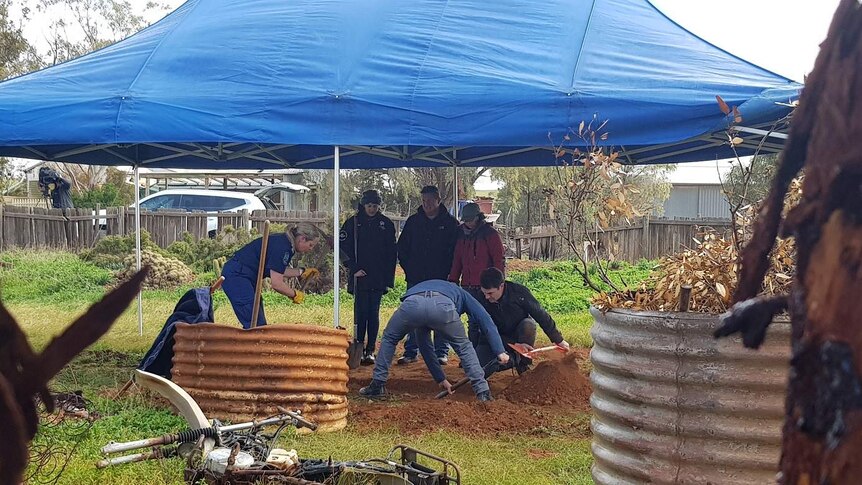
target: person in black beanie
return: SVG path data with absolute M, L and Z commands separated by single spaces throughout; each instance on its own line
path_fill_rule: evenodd
M 382 199 L 376 190 L 366 190 L 362 195 L 356 214 L 348 219 L 342 226 L 339 235 L 342 250 L 346 257 L 345 265 L 349 269 L 348 292 L 354 295 L 354 314 L 355 340 L 365 342 L 361 365 L 371 365 L 375 363 L 374 354 L 379 328 L 379 312 L 382 296 L 394 286 L 394 278 L 397 255 L 394 223 L 380 211 Z

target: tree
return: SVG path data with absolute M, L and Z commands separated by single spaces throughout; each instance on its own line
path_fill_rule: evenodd
M 722 183 L 726 195 L 731 207 L 741 207 L 762 201 L 768 192 L 770 184 L 776 172 L 778 164 L 778 154 L 773 154 L 754 156 L 747 165 L 740 163 L 734 163 L 730 172 Z
M 12 0 L 0 0 L 0 80 L 23 74 L 39 67 L 38 55 L 32 45 L 24 38 L 21 23 L 17 23 L 11 18 L 10 11 Z
M 493 168 L 490 175 L 493 180 L 504 183 L 498 194 L 500 211 L 507 215 L 511 210 L 515 226 L 530 226 L 543 225 L 550 222 L 550 217 L 547 193 L 560 185 L 559 167 L 509 167 L 505 168 Z M 645 214 L 661 211 L 665 200 L 669 197 L 671 186 L 666 176 L 675 167 L 667 165 L 630 166 L 620 165 L 620 176 L 623 183 L 631 188 L 631 203 L 639 212 Z M 594 226 L 595 221 L 589 220 L 589 225 Z
M 451 209 L 453 198 L 452 168 L 445 167 L 421 168 L 401 168 L 366 170 L 342 170 L 340 176 L 340 194 L 339 201 L 342 212 L 352 212 L 360 197 L 362 191 L 370 189 L 378 190 L 384 200 L 384 209 L 389 213 L 401 215 L 410 215 L 421 202 L 420 191 L 421 187 L 427 185 L 436 185 L 440 191 L 442 203 Z M 479 167 L 458 168 L 459 190 L 459 199 L 471 198 L 474 194 L 473 184 L 488 169 Z M 332 170 L 310 170 L 306 175 L 306 179 L 317 184 L 319 188 L 319 197 L 328 201 L 332 196 Z

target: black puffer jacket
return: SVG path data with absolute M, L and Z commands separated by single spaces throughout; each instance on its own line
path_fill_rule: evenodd
M 417 212 L 407 219 L 398 242 L 398 258 L 403 269 L 408 286 L 414 285 L 420 282 L 432 279 L 446 280 L 452 264 L 455 245 L 458 235 L 459 222 L 450 214 L 444 205 L 440 204 L 437 216 L 433 219 L 428 218 L 420 205 Z
M 501 300 L 493 304 L 485 298 L 479 298 L 480 302 L 491 316 L 501 336 L 504 340 L 508 337 L 512 339 L 517 337 L 517 325 L 523 320 L 529 317 L 536 321 L 553 344 L 563 342 L 563 337 L 557 328 L 553 319 L 541 306 L 532 294 L 529 289 L 522 285 L 506 280 L 504 291 Z
M 363 291 L 374 290 L 383 291 L 394 286 L 394 277 L 397 254 L 394 223 L 379 211 L 374 217 L 369 218 L 363 209 L 360 209 L 355 216 L 350 217 L 342 226 L 339 234 L 341 250 L 348 260 L 344 262 L 349 269 L 351 275 L 348 279 L 348 290 L 352 295 L 356 290 Z M 355 278 L 351 276 L 360 270 L 364 270 L 368 274 L 363 277 Z M 354 289 L 354 279 L 359 287 Z

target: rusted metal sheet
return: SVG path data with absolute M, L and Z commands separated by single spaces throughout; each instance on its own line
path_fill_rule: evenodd
M 765 346 L 758 351 L 744 349 L 739 339 L 714 339 L 712 333 L 718 325 L 717 316 L 689 313 L 638 312 L 621 310 L 605 313 L 590 309 L 594 318 L 591 380 L 592 384 L 593 478 L 597 484 L 686 483 L 741 484 L 774 483 L 779 462 L 790 349 L 790 325 L 785 322 L 772 323 Z
M 267 326 L 246 330 L 237 327 L 211 324 L 178 324 L 176 328 L 172 374 L 172 380 L 182 387 L 194 398 L 209 417 L 240 422 L 277 414 L 279 406 L 292 410 L 298 409 L 311 420 L 319 424 L 318 431 L 332 431 L 344 428 L 348 412 L 347 393 L 348 370 L 346 353 L 348 338 L 346 331 L 319 326 L 292 324 Z

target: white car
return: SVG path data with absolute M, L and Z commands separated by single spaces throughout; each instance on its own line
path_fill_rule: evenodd
M 152 211 L 163 210 L 178 210 L 212 212 L 238 212 L 245 209 L 251 212 L 255 210 L 264 210 L 268 208 L 263 201 L 254 194 L 230 191 L 195 189 L 167 189 L 140 199 L 140 206 L 142 210 Z M 212 236 L 218 231 L 218 222 L 216 217 L 207 217 L 207 232 Z M 134 208 L 134 203 L 129 207 Z
M 281 182 L 259 190 L 253 194 L 241 192 L 221 190 L 193 189 L 167 189 L 140 199 L 140 206 L 142 210 L 152 211 L 165 210 L 178 210 L 212 212 L 238 212 L 247 209 L 250 213 L 256 210 L 276 210 L 277 208 L 270 198 L 280 191 L 293 192 L 308 192 L 308 188 L 304 186 L 285 182 Z M 215 235 L 218 229 L 218 222 L 216 217 L 207 217 L 207 230 L 211 237 Z M 105 220 L 100 220 L 100 224 L 105 225 Z M 128 207 L 134 210 L 134 203 Z

